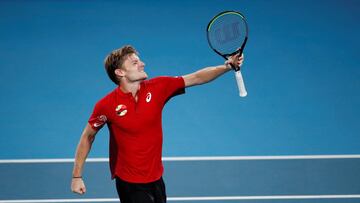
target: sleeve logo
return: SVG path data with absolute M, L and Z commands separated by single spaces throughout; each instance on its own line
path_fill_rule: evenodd
M 96 128 L 100 127 L 105 124 L 107 120 L 107 117 L 104 115 L 100 115 L 102 116 L 98 116 L 96 119 L 96 122 L 92 125 Z

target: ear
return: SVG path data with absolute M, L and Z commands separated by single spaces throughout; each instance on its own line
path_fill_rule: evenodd
M 125 72 L 121 69 L 117 68 L 119 69 L 117 69 L 114 71 L 116 76 L 118 77 L 122 77 L 125 76 Z

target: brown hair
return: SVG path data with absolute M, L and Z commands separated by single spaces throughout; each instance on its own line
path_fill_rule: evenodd
M 121 68 L 124 62 L 128 55 L 133 54 L 133 53 L 138 54 L 138 53 L 135 49 L 135 48 L 130 45 L 127 45 L 113 51 L 104 59 L 105 69 L 110 79 L 117 85 L 119 84 L 119 82 L 118 78 L 115 73 L 115 70 Z

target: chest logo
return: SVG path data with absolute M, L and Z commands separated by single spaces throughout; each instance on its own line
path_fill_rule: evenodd
M 125 116 L 127 112 L 127 107 L 125 105 L 121 104 L 117 106 L 115 110 L 117 115 L 120 116 Z
M 150 92 L 148 92 L 146 98 L 146 102 L 149 103 L 151 101 L 152 95 Z

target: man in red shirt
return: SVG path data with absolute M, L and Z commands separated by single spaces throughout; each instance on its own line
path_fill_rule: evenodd
M 231 64 L 242 65 L 243 57 L 235 56 L 226 61 L 224 65 L 205 68 L 193 73 L 179 77 L 158 77 L 146 80 L 148 76 L 144 70 L 145 65 L 140 59 L 136 50 L 130 46 L 125 46 L 110 53 L 105 60 L 105 68 L 109 77 L 117 86 L 114 90 L 97 102 L 85 128 L 82 134 L 76 151 L 71 188 L 74 193 L 84 194 L 86 190 L 82 177 L 83 166 L 90 150 L 96 134 L 106 123 L 110 133 L 110 141 L 109 160 L 112 177 L 116 179 L 116 186 L 121 203 L 166 203 L 165 185 L 162 178 L 163 168 L 161 157 L 162 153 L 162 110 L 166 102 L 174 96 L 184 93 L 186 87 L 203 84 L 211 81 L 231 69 Z

